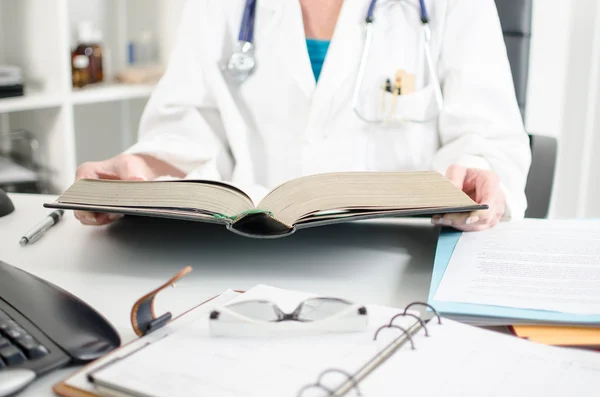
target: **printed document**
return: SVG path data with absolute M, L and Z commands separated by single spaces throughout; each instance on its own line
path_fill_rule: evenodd
M 562 221 L 528 220 L 500 224 L 489 230 L 462 234 L 456 247 L 437 291 L 433 300 L 488 305 L 581 314 L 600 314 L 600 222 L 595 220 Z

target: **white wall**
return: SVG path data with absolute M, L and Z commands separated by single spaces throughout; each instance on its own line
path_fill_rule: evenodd
M 573 0 L 538 0 L 533 2 L 532 34 L 531 43 L 529 84 L 528 89 L 528 104 L 526 122 L 527 130 L 533 133 L 558 137 L 561 133 L 563 110 L 563 101 L 566 88 L 564 82 L 568 67 L 566 59 L 569 43 L 569 37 L 564 27 L 569 25 Z
M 526 122 L 529 132 L 553 136 L 559 139 L 559 150 L 554 192 L 551 209 L 551 218 L 587 217 L 599 215 L 600 191 L 595 189 L 600 164 L 594 162 L 600 149 L 600 142 L 593 140 L 600 125 L 594 116 L 600 109 L 598 75 L 600 68 L 600 5 L 597 0 L 536 0 L 534 4 L 533 31 L 530 65 L 530 73 L 528 115 Z
M 159 44 L 161 57 L 164 63 L 167 61 L 171 50 L 174 46 L 178 27 L 184 5 L 186 0 L 172 0 L 167 3 L 160 2 L 158 12 L 161 17 L 160 19 L 159 34 Z

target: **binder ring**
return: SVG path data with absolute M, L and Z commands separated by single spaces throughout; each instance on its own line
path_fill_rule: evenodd
M 330 395 L 334 395 L 334 391 L 322 385 L 321 382 L 323 378 L 327 373 L 334 372 L 340 373 L 346 376 L 348 380 L 352 382 L 353 387 L 356 391 L 358 396 L 363 396 L 358 386 L 358 383 L 354 377 L 347 372 L 340 369 L 329 369 L 324 371 L 320 374 L 316 383 L 307 385 L 302 388 L 298 393 L 298 397 L 302 397 L 303 393 L 307 390 L 312 388 L 321 389 L 325 391 Z
M 302 397 L 305 391 L 313 388 L 317 389 L 321 389 L 328 393 L 329 395 L 333 395 L 333 391 L 329 389 L 318 383 L 307 385 L 300 389 L 297 395 L 297 397 Z
M 335 372 L 340 373 L 344 375 L 348 378 L 348 380 L 352 382 L 353 386 L 353 387 L 356 391 L 358 396 L 362 396 L 362 395 L 359 388 L 357 383 L 354 377 L 345 371 L 338 369 L 329 369 L 321 373 L 317 381 L 317 384 L 321 384 L 322 379 L 327 373 L 331 372 Z
M 420 302 L 414 302 L 406 306 L 406 307 L 404 311 L 405 314 L 410 307 L 416 305 L 422 305 L 427 307 L 431 309 L 435 314 L 438 320 L 438 324 L 442 324 L 441 318 L 439 314 L 434 307 L 426 303 Z
M 415 346 L 411 335 L 403 328 L 395 325 L 387 324 L 385 325 L 380 327 L 376 332 L 374 336 L 374 340 L 377 340 L 377 337 L 379 333 L 382 329 L 389 328 L 395 328 L 401 330 L 407 337 L 411 344 L 412 351 L 413 350 L 415 350 Z
M 428 331 L 425 323 L 420 317 L 415 315 L 411 313 L 400 313 L 391 318 L 389 325 L 393 325 L 393 322 L 396 318 L 406 316 L 414 317 L 420 324 L 425 331 L 425 337 L 429 337 Z

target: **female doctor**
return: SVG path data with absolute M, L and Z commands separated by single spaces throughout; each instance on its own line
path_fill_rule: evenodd
M 150 99 L 140 122 L 139 141 L 125 152 L 107 160 L 82 164 L 75 177 L 148 180 L 164 177 L 218 179 L 255 189 L 257 195 L 293 178 L 310 174 L 339 171 L 374 171 L 435 170 L 445 175 L 477 202 L 489 205 L 489 211 L 433 217 L 433 222 L 470 232 L 495 226 L 500 221 L 523 217 L 526 206 L 524 188 L 531 159 L 528 141 L 515 96 L 509 64 L 494 0 L 187 0 L 169 66 Z M 103 225 L 118 219 L 115 215 L 77 212 L 76 217 L 84 224 Z

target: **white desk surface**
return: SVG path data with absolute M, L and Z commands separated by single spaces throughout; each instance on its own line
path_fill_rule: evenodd
M 16 209 L 14 213 L 0 219 L 0 260 L 54 283 L 81 298 L 109 319 L 121 335 L 124 344 L 134 338 L 129 319 L 130 309 L 137 299 L 166 281 L 184 267 L 190 265 L 194 270 L 176 288 L 163 292 L 157 299 L 157 314 L 169 310 L 175 315 L 229 288 L 244 290 L 260 284 L 342 297 L 365 303 L 402 307 L 411 302 L 427 300 L 438 230 L 426 220 L 413 220 L 365 222 L 303 230 L 292 236 L 276 240 L 256 240 L 238 236 L 217 225 L 143 218 L 125 220 L 107 227 L 82 226 L 70 212 L 40 240 L 31 246 L 21 247 L 19 241 L 23 234 L 44 218 L 51 210 L 44 208 L 43 203 L 53 201 L 53 196 L 10 194 Z M 20 397 L 53 396 L 51 386 L 67 376 L 76 369 L 70 368 L 47 375 L 30 386 Z

